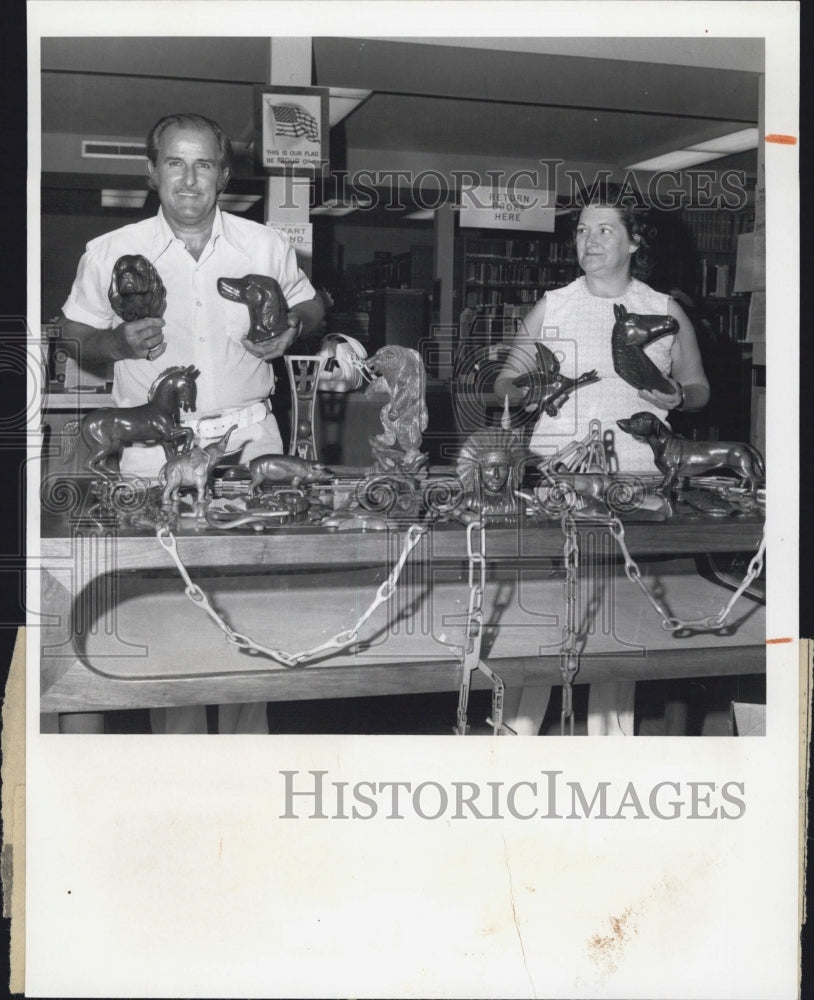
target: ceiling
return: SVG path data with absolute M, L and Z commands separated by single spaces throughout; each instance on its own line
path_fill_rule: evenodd
M 543 157 L 622 168 L 634 162 L 756 124 L 762 47 L 760 39 L 590 39 L 590 55 L 572 55 L 581 40 L 554 39 L 544 52 L 545 40 L 480 39 L 389 39 L 316 37 L 312 41 L 312 80 L 315 85 L 369 90 L 373 94 L 332 131 L 332 168 L 355 150 L 407 151 L 431 156 L 534 162 Z M 69 143 L 82 137 L 142 140 L 157 118 L 177 110 L 194 110 L 217 120 L 237 144 L 252 138 L 253 86 L 269 80 L 270 43 L 268 38 L 51 38 L 42 40 L 42 120 L 45 186 L 75 188 L 83 174 L 91 188 L 109 168 L 95 160 L 91 169 L 64 154 Z M 120 186 L 141 181 L 140 163 L 115 164 Z M 235 174 L 245 189 L 261 185 L 247 156 Z M 754 156 L 728 157 L 727 164 L 753 168 Z

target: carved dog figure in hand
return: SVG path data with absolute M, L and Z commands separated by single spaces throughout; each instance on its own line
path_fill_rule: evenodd
M 701 442 L 686 439 L 676 435 L 653 413 L 645 411 L 634 413 L 630 418 L 617 420 L 617 425 L 638 440 L 648 443 L 653 451 L 656 466 L 664 477 L 659 490 L 664 492 L 670 489 L 679 478 L 704 474 L 716 469 L 728 468 L 739 476 L 749 495 L 754 496 L 758 486 L 765 478 L 765 467 L 759 452 L 749 444 L 717 441 Z
M 114 264 L 108 297 L 113 310 L 126 322 L 147 318 L 162 318 L 166 308 L 166 291 L 158 273 L 150 261 L 142 255 L 123 255 Z
M 275 279 L 264 275 L 250 274 L 240 278 L 219 278 L 217 284 L 219 295 L 231 301 L 240 302 L 248 307 L 250 318 L 250 330 L 247 337 L 251 343 L 261 343 L 269 340 L 288 329 L 288 306 L 279 284 Z

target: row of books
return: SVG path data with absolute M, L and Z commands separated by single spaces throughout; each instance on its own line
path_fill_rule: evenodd
M 692 233 L 696 251 L 704 252 L 735 252 L 737 237 L 740 233 L 752 231 L 755 217 L 749 213 L 720 211 L 716 212 L 687 210 L 684 214 L 684 218 Z
M 467 282 L 521 285 L 530 285 L 539 283 L 540 268 L 536 265 L 519 263 L 502 263 L 468 260 L 466 266 L 466 278 Z
M 705 309 L 704 322 L 713 328 L 719 335 L 732 341 L 745 341 L 747 332 L 749 315 L 748 303 L 744 300 L 743 302 L 735 302 L 721 303 L 719 308 L 713 310 Z
M 533 304 L 518 304 L 502 303 L 500 304 L 482 305 L 475 308 L 467 308 L 462 311 L 459 318 L 460 337 L 488 335 L 493 339 L 502 340 L 511 338 L 520 326 L 522 320 L 529 312 Z
M 735 266 L 728 263 L 714 263 L 706 258 L 701 258 L 699 264 L 699 291 L 702 298 L 711 297 L 726 298 L 734 295 Z
M 543 293 L 536 288 L 526 288 L 508 287 L 504 288 L 492 287 L 477 287 L 469 290 L 466 294 L 465 304 L 467 308 L 476 308 L 482 306 L 496 306 L 514 304 L 528 304 L 529 307 L 535 303 Z
M 465 258 L 502 258 L 508 261 L 551 262 L 570 262 L 575 261 L 573 246 L 567 242 L 514 239 L 467 239 L 465 247 Z

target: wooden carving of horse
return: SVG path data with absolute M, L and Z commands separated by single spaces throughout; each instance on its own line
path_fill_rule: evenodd
M 671 315 L 648 315 L 629 313 L 622 304 L 614 304 L 615 324 L 612 331 L 612 357 L 614 369 L 619 376 L 635 388 L 672 394 L 674 387 L 645 353 L 644 348 L 665 335 L 678 333 L 678 321 Z
M 119 475 L 119 463 L 122 447 L 136 442 L 148 445 L 161 445 L 168 460 L 176 454 L 188 450 L 193 440 L 192 428 L 180 426 L 180 411 L 194 411 L 196 399 L 196 379 L 200 372 L 191 365 L 186 367 L 174 366 L 161 373 L 150 388 L 147 403 L 136 407 L 104 408 L 91 412 L 81 421 L 80 432 L 91 453 L 85 465 L 88 470 L 109 480 L 115 480 Z M 68 461 L 76 448 L 76 437 L 63 438 L 62 461 Z M 64 431 L 70 434 L 73 428 L 67 423 Z

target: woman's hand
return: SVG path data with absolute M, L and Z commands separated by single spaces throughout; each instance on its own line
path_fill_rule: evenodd
M 673 393 L 667 393 L 654 390 L 647 390 L 643 389 L 639 390 L 638 395 L 643 399 L 651 404 L 663 409 L 671 410 L 680 407 L 684 401 L 684 392 L 680 384 L 674 379 L 669 376 L 665 376 L 674 388 Z
M 295 313 L 289 312 L 287 316 L 288 322 L 288 328 L 280 334 L 266 341 L 259 343 L 253 343 L 245 336 L 241 341 L 247 352 L 260 359 L 270 361 L 285 354 L 299 336 L 303 326 L 302 322 Z

